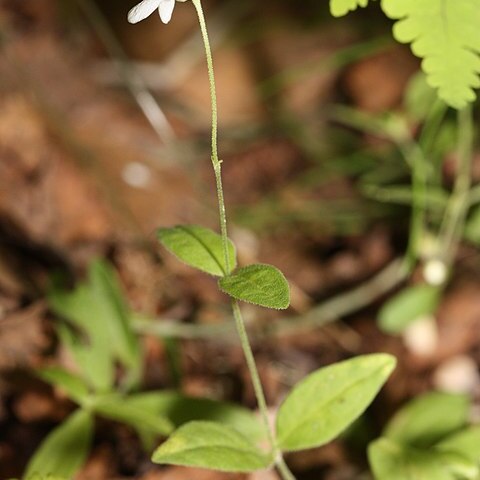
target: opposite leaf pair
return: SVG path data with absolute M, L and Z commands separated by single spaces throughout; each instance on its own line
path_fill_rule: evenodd
M 281 452 L 299 451 L 324 445 L 334 439 L 364 412 L 391 373 L 395 365 L 395 359 L 387 354 L 375 354 L 356 358 L 323 368 L 311 374 L 296 386 L 279 408 L 276 421 L 276 437 L 275 442 Z M 214 422 L 197 421 L 188 423 L 180 428 L 163 444 L 154 453 L 152 460 L 157 463 L 206 468 L 229 472 L 250 472 L 271 467 L 274 463 L 274 452 L 265 451 L 249 437 L 240 432 L 236 427 Z
M 273 309 L 285 309 L 289 306 L 290 298 L 288 284 L 283 274 L 276 268 L 270 265 L 256 264 L 237 269 L 233 273 L 229 273 L 236 267 L 236 252 L 233 244 L 229 239 L 228 246 L 229 265 L 227 269 L 221 236 L 210 230 L 200 226 L 189 225 L 158 229 L 158 238 L 165 247 L 179 259 L 188 265 L 211 275 L 219 277 L 218 285 L 223 292 L 235 299 Z

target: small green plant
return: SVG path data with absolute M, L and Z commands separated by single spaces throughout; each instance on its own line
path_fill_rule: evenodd
M 217 104 L 212 54 L 201 0 L 191 0 L 197 13 L 205 49 L 209 77 L 212 109 L 212 162 L 216 183 L 220 222 L 220 235 L 201 226 L 179 226 L 159 229 L 158 237 L 163 246 L 185 263 L 218 278 L 218 289 L 230 296 L 235 322 L 250 374 L 262 419 L 268 447 L 263 447 L 234 427 L 216 422 L 198 421 L 187 423 L 174 432 L 154 453 L 152 459 L 156 463 L 208 468 L 229 472 L 248 472 L 275 467 L 284 480 L 295 479 L 283 458 L 284 453 L 318 447 L 331 441 L 359 417 L 372 401 L 394 368 L 396 359 L 385 354 L 363 356 L 324 368 L 308 376 L 289 394 L 277 412 L 275 430 L 270 427 L 266 401 L 240 308 L 239 301 L 275 309 L 287 309 L 290 302 L 289 286 L 283 274 L 274 266 L 259 264 L 237 267 L 235 248 L 228 236 L 221 169 L 222 163 L 218 156 L 217 139 Z M 176 0 L 144 0 L 131 10 L 128 17 L 131 23 L 138 23 L 158 9 L 162 22 L 169 23 Z
M 469 426 L 468 421 L 471 403 L 466 396 L 434 392 L 415 399 L 399 411 L 391 420 L 386 427 L 381 438 L 369 444 L 369 458 L 376 480 L 478 480 L 480 476 L 480 426 Z
M 134 316 L 124 300 L 113 269 L 105 261 L 94 261 L 90 266 L 88 280 L 71 291 L 53 288 L 49 296 L 50 308 L 65 321 L 57 326 L 60 339 L 75 360 L 77 371 L 73 372 L 57 367 L 46 367 L 37 371 L 38 376 L 56 388 L 60 389 L 79 407 L 59 426 L 48 435 L 29 462 L 23 478 L 27 480 L 54 480 L 58 477 L 71 478 L 82 466 L 87 458 L 93 437 L 95 416 L 99 416 L 128 425 L 137 432 L 146 449 L 151 450 L 157 437 L 166 437 L 184 423 L 200 419 L 220 422 L 224 425 L 234 427 L 244 435 L 261 441 L 263 433 L 251 411 L 230 404 L 201 398 L 191 398 L 172 391 L 137 392 L 141 372 L 142 356 L 140 346 L 132 328 Z M 115 372 L 119 369 L 123 371 L 119 377 Z

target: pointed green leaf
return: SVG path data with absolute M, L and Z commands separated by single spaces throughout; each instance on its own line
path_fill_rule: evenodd
M 437 307 L 440 297 L 440 291 L 438 287 L 427 285 L 417 285 L 403 290 L 386 302 L 379 313 L 378 321 L 381 329 L 386 332 L 392 334 L 396 334 L 400 333 L 410 324 L 423 316 L 433 313 Z
M 170 420 L 160 413 L 151 411 L 143 407 L 140 403 L 135 401 L 135 395 L 129 396 L 124 396 L 117 394 L 105 395 L 95 398 L 94 405 L 95 412 L 103 416 L 129 425 L 143 433 L 146 432 L 156 435 L 169 435 L 174 429 L 174 425 Z
M 114 364 L 108 352 L 108 348 L 101 348 L 103 342 L 97 343 L 94 339 L 90 345 L 79 335 L 74 333 L 70 327 L 64 324 L 59 324 L 57 327 L 57 332 L 63 345 L 70 351 L 75 361 L 82 373 L 82 377 L 92 389 L 98 392 L 105 392 L 111 390 L 114 382 Z
M 414 399 L 398 412 L 394 416 L 385 429 L 384 436 L 401 444 L 418 447 L 429 447 L 453 433 L 464 427 L 467 423 L 470 407 L 470 402 L 467 396 L 435 392 Z
M 373 354 L 359 357 L 323 368 L 311 374 L 298 384 L 289 395 L 279 409 L 277 420 L 277 435 L 280 448 L 284 451 L 296 451 L 323 445 L 332 440 L 360 416 L 372 401 L 395 367 L 396 361 L 394 357 L 386 354 Z
M 348 12 L 356 10 L 359 7 L 366 7 L 368 4 L 368 0 L 330 0 L 330 8 L 331 14 L 335 17 L 340 17 L 346 15 Z
M 133 376 L 139 372 L 141 358 L 138 341 L 132 329 L 131 324 L 132 315 L 124 299 L 113 268 L 103 260 L 97 260 L 90 263 L 88 281 L 80 284 L 73 291 L 67 291 L 62 288 L 54 288 L 49 294 L 49 304 L 53 311 L 73 324 L 83 335 L 76 336 L 64 326 L 59 326 L 59 333 L 62 339 L 72 351 L 76 361 L 83 374 L 93 388 L 99 391 L 107 391 L 113 386 L 115 361 L 119 361 L 128 369 L 128 373 Z
M 215 422 L 230 426 L 251 440 L 255 444 L 264 439 L 265 435 L 264 429 L 256 416 L 249 410 L 238 405 L 204 398 L 189 397 L 176 392 L 168 391 L 153 391 L 129 396 L 129 404 L 152 414 L 164 417 L 177 428 L 186 423 L 196 420 Z
M 89 389 L 83 379 L 59 367 L 48 367 L 37 370 L 37 374 L 41 379 L 55 387 L 63 389 L 71 399 L 80 404 L 89 394 Z
M 235 299 L 269 308 L 278 309 L 287 309 L 290 303 L 290 296 L 289 285 L 283 274 L 276 268 L 270 265 L 260 264 L 253 264 L 239 269 L 230 275 L 219 280 L 219 286 L 222 291 Z
M 459 110 L 475 100 L 474 89 L 480 86 L 479 74 L 480 70 L 480 31 L 478 27 L 480 23 L 480 9 L 477 0 L 382 0 L 382 7 L 387 16 L 398 21 L 394 27 L 394 36 L 400 43 L 411 43 L 413 53 L 423 59 L 422 67 L 426 74 L 429 84 L 438 90 L 439 95 L 446 103 Z
M 88 456 L 93 433 L 93 419 L 89 412 L 79 410 L 74 413 L 58 427 L 50 433 L 37 450 L 28 465 L 24 476 L 27 478 L 36 474 L 47 476 L 49 475 L 69 478 L 73 477 L 83 464 Z
M 271 459 L 262 452 L 247 438 L 230 426 L 212 422 L 194 421 L 181 427 L 164 443 L 155 451 L 151 460 L 156 463 L 205 468 L 228 472 L 251 472 L 266 468 L 272 463 Z
M 374 474 L 375 480 L 457 480 L 461 477 L 463 480 L 474 479 L 470 476 L 459 477 L 455 474 L 458 470 L 455 465 L 451 465 L 452 458 L 444 458 L 444 456 L 433 451 L 426 451 L 405 447 L 398 444 L 391 440 L 384 438 L 380 438 L 369 446 L 368 454 L 370 464 Z M 462 468 L 462 472 L 471 472 L 471 465 L 469 470 Z
M 204 227 L 192 225 L 187 225 L 170 228 L 160 228 L 157 233 L 160 243 L 179 259 L 190 266 L 212 275 L 221 277 L 225 275 L 228 269 L 230 271 L 236 267 L 236 251 L 233 243 L 229 240 L 228 244 L 230 268 L 226 269 L 225 257 L 222 240 L 222 237 L 213 231 Z

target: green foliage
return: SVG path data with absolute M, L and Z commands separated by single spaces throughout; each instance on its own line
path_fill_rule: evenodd
M 389 18 L 397 20 L 393 30 L 394 37 L 401 43 L 410 43 L 414 54 L 422 59 L 422 69 L 426 74 L 429 85 L 438 90 L 439 97 L 452 107 L 462 109 L 476 98 L 474 89 L 480 87 L 480 32 L 478 28 L 480 21 L 480 10 L 477 0 L 382 0 L 382 9 Z M 330 7 L 333 16 L 341 16 L 358 7 L 365 7 L 369 0 L 331 0 Z
M 92 402 L 92 407 L 97 414 L 129 425 L 136 430 L 147 448 L 151 448 L 155 439 L 159 436 L 166 436 L 170 434 L 176 429 L 189 422 L 196 420 L 215 421 L 233 427 L 248 438 L 258 441 L 264 438 L 264 433 L 258 421 L 251 411 L 233 404 L 202 398 L 188 397 L 176 392 L 168 391 L 153 391 L 149 392 L 126 395 L 114 394 L 105 395 L 95 398 Z
M 469 399 L 465 396 L 438 392 L 434 392 L 415 399 L 402 409 L 392 418 L 384 432 L 384 436 L 399 443 L 416 447 L 429 447 L 435 444 L 448 435 L 457 431 L 466 425 L 470 407 Z
M 369 459 L 376 480 L 476 480 L 478 473 L 478 469 L 472 462 L 458 454 L 445 454 L 445 452 L 425 451 L 407 447 L 385 438 L 381 438 L 369 446 Z
M 236 267 L 236 252 L 233 244 L 229 239 L 229 253 L 230 269 L 226 268 L 225 258 L 221 236 L 209 229 L 198 226 L 191 226 L 185 225 L 171 228 L 162 228 L 157 231 L 158 238 L 162 245 L 179 259 L 190 266 L 212 275 L 221 277 Z
M 94 398 L 93 407 L 96 413 L 104 417 L 129 425 L 138 431 L 141 437 L 153 439 L 158 436 L 164 436 L 168 435 L 174 430 L 174 426 L 166 417 L 162 412 L 149 410 L 134 400 L 137 395 L 125 396 L 113 393 Z
M 437 449 L 444 451 L 453 451 L 466 457 L 471 461 L 480 466 L 480 426 L 473 427 L 467 428 L 458 433 L 451 435 L 437 445 Z
M 58 329 L 62 342 L 69 347 L 85 378 L 92 388 L 99 391 L 108 391 L 112 388 L 115 378 L 115 361 L 126 367 L 133 378 L 139 372 L 141 358 L 138 342 L 131 327 L 132 315 L 125 302 L 113 269 L 105 261 L 97 260 L 90 264 L 88 282 L 79 285 L 72 291 L 65 291 L 59 288 L 52 289 L 49 295 L 49 303 L 53 311 L 70 322 L 83 335 L 76 335 L 67 325 L 61 325 Z
M 401 0 L 382 0 L 382 8 L 388 17 L 399 20 L 394 27 L 394 36 L 400 43 L 411 43 L 413 53 L 423 59 L 422 67 L 426 74 L 430 85 L 438 90 L 439 95 L 446 103 L 455 108 L 460 109 L 476 99 L 473 89 L 480 86 L 479 74 L 480 70 L 480 32 L 478 28 L 480 21 L 480 11 L 477 0 Z
M 374 354 L 360 357 L 323 368 L 307 377 L 294 388 L 280 408 L 277 419 L 277 434 L 280 448 L 285 451 L 295 451 L 320 446 L 332 440 L 360 416 L 374 398 L 395 367 L 396 361 L 392 356 L 385 354 Z
M 59 367 L 46 367 L 36 371 L 36 374 L 44 381 L 55 387 L 61 388 L 71 399 L 78 403 L 82 403 L 89 395 L 89 389 L 83 379 Z
M 202 398 L 189 397 L 176 392 L 166 391 L 155 391 L 131 395 L 128 398 L 128 403 L 153 415 L 161 415 L 165 418 L 176 428 L 186 423 L 196 420 L 203 420 L 216 422 L 233 427 L 237 431 L 256 442 L 264 439 L 265 433 L 261 425 L 251 411 L 240 406 L 229 403 Z
M 355 10 L 359 7 L 366 7 L 369 0 L 330 0 L 330 8 L 332 15 L 336 17 L 340 17 L 345 15 L 349 12 Z
M 24 476 L 27 478 L 36 474 L 46 476 L 51 475 L 69 478 L 73 476 L 86 459 L 89 451 L 93 433 L 93 418 L 89 412 L 83 410 L 79 410 L 74 413 L 50 434 L 31 459 L 28 465 Z
M 195 421 L 187 424 L 178 429 L 171 437 L 154 452 L 152 459 L 155 463 L 168 464 L 206 468 L 229 472 L 251 472 L 266 468 L 272 463 L 271 457 L 264 454 L 246 437 L 230 426 L 213 422 Z
M 221 290 L 235 299 L 269 308 L 278 309 L 287 309 L 290 303 L 290 298 L 289 285 L 283 274 L 276 268 L 270 265 L 258 264 L 254 264 L 239 269 L 230 275 L 219 280 L 219 286 Z
M 397 334 L 402 332 L 409 324 L 423 316 L 433 313 L 437 306 L 440 299 L 440 291 L 438 287 L 426 285 L 418 285 L 404 289 L 384 304 L 379 313 L 378 320 L 380 328 L 384 331 L 391 334 Z
M 471 402 L 464 396 L 433 392 L 413 400 L 397 413 L 386 427 L 383 437 L 369 445 L 369 460 L 376 480 L 478 480 L 480 473 L 480 427 L 466 427 Z

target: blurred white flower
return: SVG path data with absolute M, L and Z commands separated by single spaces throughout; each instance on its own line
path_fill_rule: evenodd
M 128 16 L 128 21 L 133 24 L 140 22 L 152 14 L 157 9 L 163 23 L 167 24 L 171 19 L 175 4 L 176 1 L 184 2 L 187 0 L 143 0 L 129 11 Z

